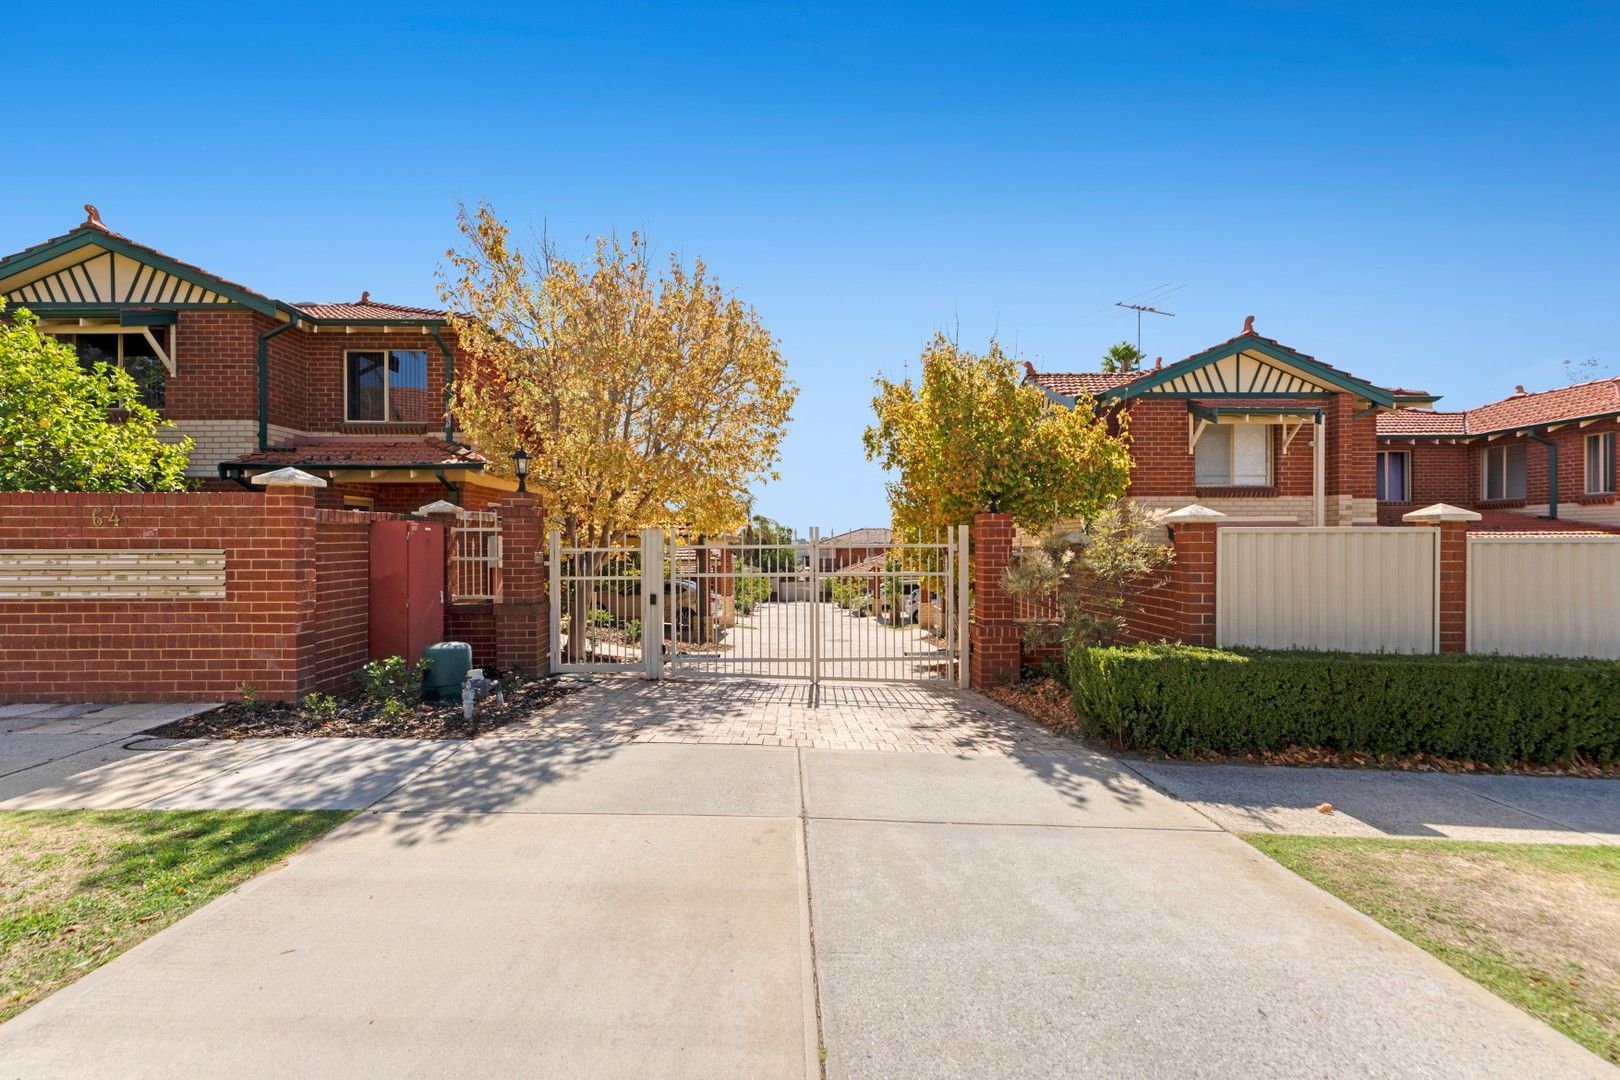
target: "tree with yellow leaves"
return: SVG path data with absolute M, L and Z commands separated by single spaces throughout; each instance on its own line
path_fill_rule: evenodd
M 1042 529 L 1061 519 L 1094 517 L 1122 495 L 1129 479 L 1130 461 L 1123 416 L 1116 421 L 1117 431 L 1095 413 L 1093 399 L 1082 394 L 1071 409 L 1052 405 L 1040 388 L 1024 384 L 1017 364 L 992 340 L 985 354 L 972 353 L 938 333 L 923 350 L 920 385 L 878 378 L 873 407 L 878 422 L 863 435 L 867 456 L 899 476 L 887 485 L 895 528 L 923 532 L 970 521 L 977 512 L 1008 512 L 1022 528 Z
M 459 426 L 500 471 L 520 446 L 530 454 L 529 484 L 550 520 L 577 546 L 598 546 L 621 539 L 642 526 L 672 522 L 713 534 L 743 525 L 751 486 L 778 477 L 774 470 L 795 394 L 776 342 L 750 306 L 722 291 L 700 259 L 689 269 L 672 255 L 665 274 L 655 273 L 644 238 L 601 237 L 589 262 L 570 261 L 544 236 L 526 252 L 488 204 L 457 213 L 463 246 L 450 250 L 439 281 L 451 324 L 473 362 L 457 374 L 451 407 Z

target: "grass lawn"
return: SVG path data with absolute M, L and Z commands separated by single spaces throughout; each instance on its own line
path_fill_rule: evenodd
M 0 813 L 0 1022 L 5 1020 L 293 852 L 352 815 L 348 812 L 276 811 L 14 811 Z
M 1508 1001 L 1558 1029 L 1609 1061 L 1620 1065 L 1620 848 L 1604 846 L 1525 845 L 1428 840 L 1356 839 L 1255 835 L 1245 837 L 1253 846 L 1423 948 Z

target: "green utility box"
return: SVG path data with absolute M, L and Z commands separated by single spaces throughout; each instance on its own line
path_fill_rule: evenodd
M 431 700 L 450 700 L 459 699 L 463 682 L 472 667 L 472 650 L 470 644 L 462 642 L 440 642 L 428 646 L 423 650 L 422 657 L 432 662 L 424 676 L 423 696 Z

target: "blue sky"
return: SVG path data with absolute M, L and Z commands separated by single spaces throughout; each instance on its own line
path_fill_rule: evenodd
M 1143 334 L 1147 352 L 1174 360 L 1234 334 L 1252 313 L 1260 331 L 1379 383 L 1431 389 L 1453 408 L 1563 381 L 1562 359 L 1596 355 L 1620 370 L 1620 75 L 1620 7 L 1608 4 L 1165 3 L 1136 5 L 518 5 L 347 11 L 340 5 L 162 6 L 31 5 L 8 16 L 11 140 L 0 176 L 0 248 L 11 251 L 74 226 L 91 200 L 113 229 L 281 298 L 434 302 L 432 269 L 453 236 L 455 199 L 489 198 L 515 224 L 541 223 L 578 252 L 607 228 L 644 229 L 658 247 L 704 257 L 723 283 L 754 304 L 777 336 L 802 392 L 777 483 L 760 491 L 759 509 L 801 527 L 845 528 L 886 522 L 881 475 L 859 449 L 875 372 L 900 373 L 936 328 L 979 346 L 993 333 L 1042 368 L 1082 371 L 1135 324 L 1111 302 L 1169 281 L 1183 285 Z

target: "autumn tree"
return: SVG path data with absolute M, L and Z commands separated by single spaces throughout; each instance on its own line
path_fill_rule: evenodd
M 1128 341 L 1121 341 L 1111 346 L 1101 359 L 1102 370 L 1109 373 L 1129 373 L 1139 370 L 1142 362 L 1147 355 L 1135 345 Z
M 877 422 L 863 434 L 867 457 L 899 475 L 887 488 L 896 529 L 926 531 L 971 520 L 976 512 L 1008 512 L 1022 527 L 1043 528 L 1060 519 L 1092 516 L 1124 492 L 1131 465 L 1123 431 L 1114 434 L 1095 412 L 1091 397 L 1080 395 L 1071 409 L 1052 405 L 1039 387 L 1023 384 L 1020 367 L 992 340 L 985 354 L 972 353 L 937 333 L 923 351 L 920 384 L 878 378 L 873 406 Z
M 171 426 L 141 400 L 139 385 L 127 372 L 103 362 L 84 369 L 73 348 L 39 332 L 34 314 L 19 308 L 9 320 L 0 319 L 0 491 L 88 491 L 103 492 L 184 490 L 185 470 L 192 443 L 188 437 L 164 442 L 158 432 Z
M 776 342 L 751 307 L 721 289 L 700 259 L 689 268 L 673 255 L 659 274 L 642 236 L 600 238 L 590 260 L 567 259 L 544 235 L 526 247 L 517 243 L 489 204 L 458 211 L 461 247 L 449 251 L 439 282 L 451 324 L 472 361 L 456 380 L 452 408 L 459 426 L 493 463 L 493 471 L 510 476 L 510 456 L 520 446 L 530 454 L 529 484 L 550 520 L 577 545 L 598 546 L 647 525 L 676 522 L 699 532 L 717 533 L 740 527 L 747 517 L 747 493 L 755 484 L 778 478 L 774 470 L 795 394 Z

